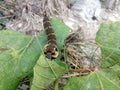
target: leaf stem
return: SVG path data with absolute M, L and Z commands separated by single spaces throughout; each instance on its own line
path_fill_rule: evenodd
M 59 87 L 58 83 L 59 85 L 58 81 L 59 82 L 57 78 L 54 82 L 54 90 L 58 90 L 58 85 Z

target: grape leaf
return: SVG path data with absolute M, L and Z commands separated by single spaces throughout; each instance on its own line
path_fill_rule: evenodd
M 102 70 L 94 72 L 87 76 L 78 77 L 74 77 L 70 78 L 68 82 L 65 86 L 63 90 L 120 90 L 120 76 L 118 72 L 120 72 L 120 67 L 119 70 L 111 69 Z
M 110 67 L 117 64 L 120 64 L 120 38 L 119 40 L 120 34 L 120 22 L 113 22 L 115 23 L 101 24 L 99 31 L 97 32 L 96 39 L 97 44 L 100 46 L 102 53 L 102 61 L 101 63 L 102 67 Z
M 14 90 L 16 89 L 18 85 L 20 80 L 24 77 L 32 73 L 34 65 L 38 59 L 41 52 L 42 51 L 38 43 L 37 39 L 33 38 L 32 38 L 29 36 L 24 35 L 18 32 L 10 30 L 2 30 L 4 31 L 0 31 L 0 90 Z
M 51 23 L 56 34 L 58 46 L 59 50 L 60 49 L 63 47 L 64 43 L 65 40 L 68 35 L 68 33 L 72 30 L 62 22 L 55 18 L 53 18 L 52 20 L 51 18 Z
M 44 55 L 41 55 L 39 59 L 34 68 L 34 76 L 31 88 L 31 90 L 43 90 L 44 89 L 54 81 L 65 73 L 65 68 L 58 65 L 56 62 L 52 61 L 49 60 L 44 57 Z

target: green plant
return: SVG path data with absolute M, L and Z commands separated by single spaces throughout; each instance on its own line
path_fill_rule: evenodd
M 50 84 L 61 77 L 63 74 L 67 72 L 66 69 L 66 64 L 61 63 L 60 59 L 60 55 L 56 60 L 51 61 L 45 58 L 43 52 L 42 54 L 42 49 L 46 43 L 47 41 L 45 33 L 43 31 L 38 37 L 34 38 L 30 37 L 31 36 L 24 35 L 18 32 L 10 30 L 2 30 L 4 31 L 0 31 L 0 90 L 16 90 L 17 87 L 19 83 L 23 78 L 32 74 L 34 74 L 33 79 L 31 85 L 31 90 L 42 90 L 44 89 Z M 88 75 L 87 76 L 75 77 L 70 78 L 67 83 L 63 88 L 63 90 L 100 90 L 98 89 L 105 90 L 120 90 L 120 46 L 120 38 L 119 40 L 120 32 L 120 22 L 115 22 L 117 23 L 106 24 L 102 24 L 97 34 L 96 40 L 97 44 L 101 49 L 102 53 L 101 66 L 101 68 L 92 72 Z M 63 48 L 65 38 L 66 38 L 70 30 L 68 27 L 58 20 L 53 18 L 51 22 L 55 31 L 57 38 L 59 50 Z M 56 82 L 55 90 L 57 90 L 57 84 Z

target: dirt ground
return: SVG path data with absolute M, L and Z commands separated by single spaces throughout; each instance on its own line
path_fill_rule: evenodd
M 16 14 L 17 16 L 15 20 L 12 20 L 7 23 L 7 28 L 10 29 L 15 30 L 28 34 L 35 34 L 35 32 L 38 33 L 42 30 L 43 30 L 42 21 L 42 13 L 47 10 L 49 15 L 54 17 L 54 16 L 59 18 L 63 21 L 70 27 L 74 30 L 78 30 L 80 27 L 84 31 L 85 37 L 85 39 L 94 39 L 101 23 L 105 22 L 106 23 L 111 22 L 120 21 L 120 1 L 118 0 L 111 0 L 109 3 L 109 0 L 70 0 L 75 2 L 70 4 L 72 5 L 68 8 L 68 4 L 71 2 L 68 3 L 69 0 L 65 0 L 61 1 L 57 0 L 50 1 L 48 0 L 46 3 L 46 0 L 40 0 L 42 1 L 36 0 L 32 0 L 25 2 L 23 1 L 25 0 L 17 0 L 17 4 L 15 7 Z

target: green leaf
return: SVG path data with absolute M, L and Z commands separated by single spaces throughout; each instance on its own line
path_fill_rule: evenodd
M 118 73 L 120 71 L 120 67 L 119 70 L 118 70 L 114 71 L 113 69 L 102 70 L 100 71 L 94 72 L 87 76 L 78 77 L 74 77 L 70 78 L 68 82 L 65 86 L 63 90 L 120 90 L 120 78 L 119 80 L 120 76 L 119 78 L 120 74 L 119 76 Z
M 26 36 L 18 32 L 10 30 L 2 30 L 4 31 L 0 31 L 0 48 L 12 49 L 11 48 L 19 49 L 27 44 L 28 44 L 28 43 L 31 39 L 31 37 L 30 36 Z M 21 41 L 18 40 L 19 38 L 20 40 Z M 20 38 L 21 37 L 23 38 Z M 26 42 L 25 43 L 25 41 L 26 41 Z M 21 44 L 21 42 L 22 42 L 22 43 Z
M 41 55 L 37 63 L 34 68 L 34 76 L 31 88 L 31 90 L 43 90 L 44 89 L 54 81 L 65 73 L 65 68 L 64 68 L 60 66 L 55 62 L 54 61 L 50 61 L 50 60 L 45 58 L 44 55 Z
M 52 20 L 51 18 L 51 23 L 55 32 L 57 39 L 57 41 L 59 49 L 61 49 L 63 47 L 64 43 L 65 40 L 68 35 L 68 33 L 72 30 L 62 22 L 55 18 L 53 18 Z
M 110 67 L 117 64 L 120 64 L 120 38 L 119 40 L 120 34 L 120 22 L 113 22 L 115 23 L 103 24 L 101 25 L 99 31 L 97 32 L 96 39 L 97 44 L 100 46 L 102 53 L 102 61 L 101 63 L 102 67 Z
M 33 69 L 33 68 L 35 64 L 38 59 L 41 52 L 42 51 L 38 43 L 40 43 L 41 42 L 37 40 L 39 39 L 32 38 L 29 36 L 24 35 L 20 33 L 10 30 L 2 30 L 4 31 L 0 31 L 0 90 L 14 90 L 16 89 L 18 85 L 20 80 L 24 77 L 32 73 Z

